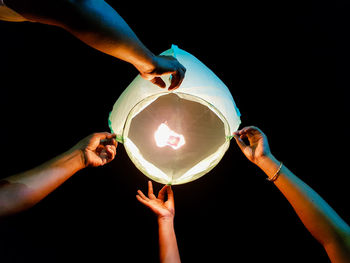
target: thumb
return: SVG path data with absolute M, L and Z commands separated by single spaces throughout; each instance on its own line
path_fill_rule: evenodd
M 237 144 L 243 153 L 244 151 L 247 147 L 247 146 L 244 141 L 240 138 L 241 137 L 236 134 L 233 134 L 233 136 Z
M 165 88 L 166 86 L 165 82 L 159 77 L 155 77 L 149 81 L 153 82 L 152 83 L 160 87 L 161 88 Z

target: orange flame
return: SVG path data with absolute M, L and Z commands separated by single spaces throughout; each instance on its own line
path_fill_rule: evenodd
M 167 123 L 161 123 L 156 131 L 155 130 L 154 136 L 156 143 L 157 147 L 162 147 L 169 146 L 176 150 L 183 146 L 185 144 L 185 140 L 183 135 L 177 133 L 169 128 L 166 124 Z

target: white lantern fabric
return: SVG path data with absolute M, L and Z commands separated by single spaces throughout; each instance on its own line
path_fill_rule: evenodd
M 170 49 L 161 54 L 175 57 L 186 69 L 186 75 L 180 87 L 172 91 L 162 89 L 139 76 L 134 79 L 117 100 L 109 117 L 109 125 L 112 132 L 116 133 L 118 141 L 124 144 L 127 153 L 137 168 L 150 178 L 159 183 L 175 185 L 190 182 L 204 175 L 217 165 L 229 147 L 233 132 L 237 130 L 240 124 L 240 113 L 228 88 L 212 71 L 192 55 L 172 44 Z M 171 75 L 161 77 L 169 87 Z

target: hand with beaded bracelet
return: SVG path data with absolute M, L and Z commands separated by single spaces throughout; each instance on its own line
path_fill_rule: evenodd
M 284 165 L 273 156 L 270 149 L 266 135 L 258 128 L 253 126 L 249 126 L 237 131 L 233 135 L 239 147 L 247 158 L 261 169 L 267 175 L 267 179 L 273 183 L 287 199 L 306 228 L 312 235 L 324 248 L 332 262 L 343 263 L 350 263 L 350 227 L 315 191 L 294 174 Z

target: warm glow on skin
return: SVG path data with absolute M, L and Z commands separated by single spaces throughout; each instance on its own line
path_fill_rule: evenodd
M 154 134 L 154 139 L 155 137 L 156 144 L 158 147 L 162 147 L 169 146 L 176 150 L 177 149 L 181 147 L 185 144 L 185 140 L 183 135 L 177 133 L 170 129 L 166 124 L 167 123 L 161 123 L 158 128 Z

